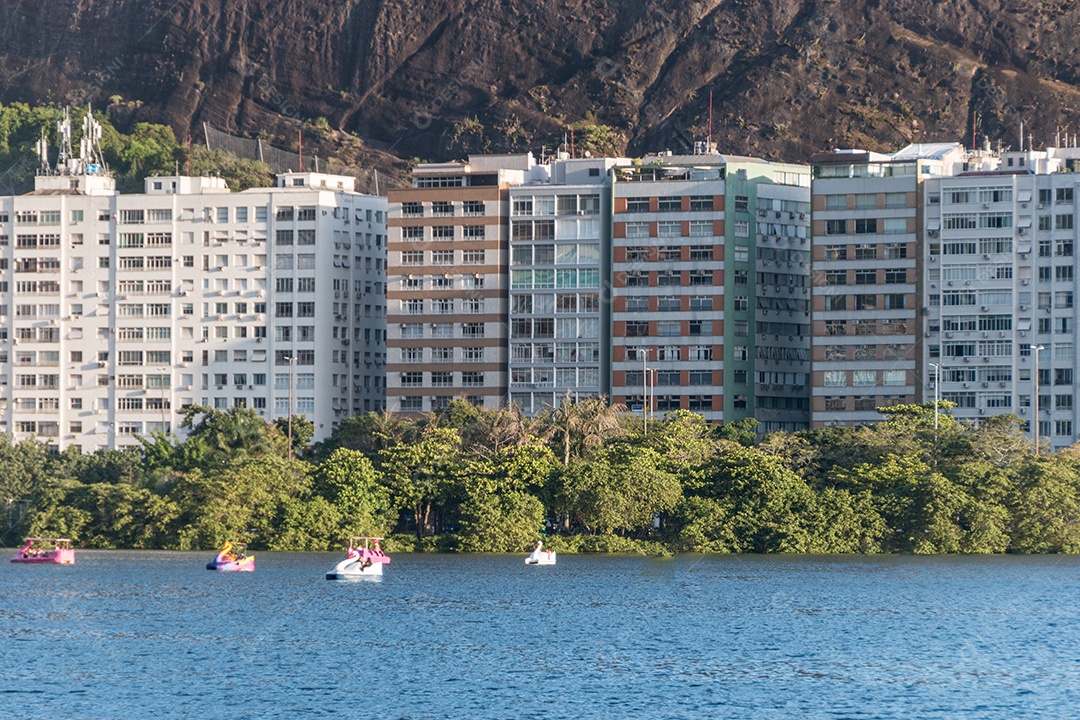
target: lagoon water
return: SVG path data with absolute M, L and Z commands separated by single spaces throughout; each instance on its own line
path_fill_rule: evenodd
M 380 582 L 327 582 L 322 576 L 338 557 L 332 554 L 257 553 L 256 573 L 211 573 L 202 568 L 211 553 L 80 551 L 74 567 L 0 566 L 0 718 L 68 719 L 195 718 L 584 718 L 1067 718 L 1080 708 L 1080 557 L 915 558 L 681 557 L 670 559 L 565 555 L 556 567 L 526 567 L 518 556 L 396 555 Z

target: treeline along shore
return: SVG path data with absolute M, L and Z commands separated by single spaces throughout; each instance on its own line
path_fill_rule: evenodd
M 956 422 L 943 401 L 936 424 L 933 404 L 885 407 L 878 425 L 771 434 L 758 442 L 753 419 L 712 426 L 697 414 L 680 410 L 648 422 L 600 399 L 587 399 L 529 419 L 513 407 L 491 412 L 457 400 L 444 411 L 414 419 L 372 413 L 345 420 L 326 441 L 310 446 L 311 422 L 294 417 L 289 447 L 287 419 L 269 423 L 249 409 L 216 410 L 193 405 L 184 411 L 185 440 L 158 435 L 133 448 L 83 455 L 72 449 L 59 454 L 36 442 L 0 441 L 0 499 L 7 499 L 6 545 L 26 535 L 70 537 L 83 548 L 209 549 L 230 539 L 268 550 L 333 550 L 353 535 L 386 535 L 390 551 L 521 552 L 543 536 L 547 545 L 562 552 L 725 553 L 1067 553 L 1080 552 L 1080 449 L 1038 455 L 1012 416 L 991 417 L 978 426 Z

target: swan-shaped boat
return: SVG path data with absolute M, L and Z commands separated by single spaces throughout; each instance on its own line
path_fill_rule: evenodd
M 326 580 L 344 580 L 368 577 L 380 577 L 383 573 L 383 566 L 388 564 L 392 561 L 381 549 L 380 543 L 383 537 L 351 537 L 347 551 L 347 557 L 342 560 L 330 571 L 326 573 Z
M 11 562 L 25 564 L 52 564 L 69 565 L 75 563 L 75 551 L 71 548 L 69 539 L 63 538 L 24 538 L 24 544 L 15 557 L 11 558 Z
M 246 545 L 242 543 L 234 544 L 230 542 L 226 542 L 213 561 L 206 564 L 206 569 L 211 570 L 229 572 L 250 572 L 255 570 L 255 556 L 246 554 Z
M 538 541 L 536 547 L 530 556 L 525 559 L 525 564 L 530 565 L 556 565 L 556 552 L 551 550 L 544 550 L 542 541 Z

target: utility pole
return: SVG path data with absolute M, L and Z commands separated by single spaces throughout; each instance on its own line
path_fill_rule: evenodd
M 935 363 L 929 363 L 929 365 L 935 369 L 934 377 L 935 389 L 934 422 L 934 428 L 937 432 L 939 425 L 939 415 L 940 365 Z
M 1034 379 L 1034 431 L 1035 457 L 1039 456 L 1039 421 L 1040 416 L 1039 387 L 1039 352 L 1044 349 L 1044 345 L 1036 345 L 1032 344 L 1030 348 L 1034 353 L 1035 368 Z
M 293 371 L 294 361 L 294 357 L 291 355 L 285 357 L 289 364 L 288 422 L 288 436 L 287 459 L 291 461 L 293 456 L 292 433 L 293 411 L 293 395 L 294 375 Z

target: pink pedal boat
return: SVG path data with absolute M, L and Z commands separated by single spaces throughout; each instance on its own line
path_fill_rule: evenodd
M 226 542 L 213 561 L 206 564 L 206 569 L 227 572 L 251 572 L 255 570 L 255 558 L 246 554 L 246 544 Z
M 326 580 L 345 580 L 369 577 L 380 577 L 383 572 L 383 566 L 389 564 L 392 560 L 381 550 L 380 543 L 384 538 L 359 536 L 351 538 L 348 549 L 346 558 L 338 563 L 332 570 L 326 573 Z
M 61 538 L 24 538 L 24 545 L 15 557 L 11 558 L 11 562 L 26 564 L 49 564 L 70 565 L 75 563 L 75 551 L 71 548 L 69 539 Z

